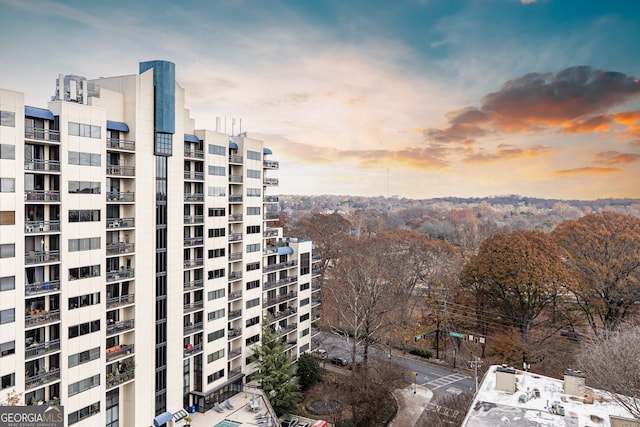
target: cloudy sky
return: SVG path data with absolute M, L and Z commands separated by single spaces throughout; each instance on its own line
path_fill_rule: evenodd
M 175 62 L 178 82 L 186 89 L 187 105 L 199 128 L 215 128 L 215 116 L 225 117 L 229 133 L 232 118 L 242 119 L 242 130 L 266 143 L 280 162 L 280 194 L 396 195 L 414 198 L 483 196 L 513 194 L 548 198 L 591 199 L 610 197 L 640 197 L 640 1 L 630 0 L 609 1 L 565 0 L 200 0 L 96 1 L 0 0 L 0 37 L 4 43 L 0 71 L 0 88 L 24 92 L 27 105 L 44 107 L 52 94 L 58 73 L 82 75 L 89 78 L 137 73 L 139 61 L 161 59 Z

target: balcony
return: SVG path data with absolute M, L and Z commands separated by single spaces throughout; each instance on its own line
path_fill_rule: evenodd
M 187 313 L 204 309 L 203 308 L 203 301 L 197 301 L 197 302 L 185 304 L 183 306 L 183 313 Z
M 107 229 L 120 228 L 131 228 L 135 226 L 135 218 L 109 218 L 106 222 Z
M 197 267 L 205 265 L 204 264 L 203 258 L 196 258 L 194 259 L 184 260 L 183 262 L 184 268 L 190 268 Z
M 126 269 L 122 268 L 119 270 L 111 271 L 107 273 L 106 279 L 107 283 L 122 280 L 130 279 L 134 277 L 134 269 Z
M 279 201 L 279 196 L 271 195 L 267 195 L 269 196 L 264 196 L 264 197 L 263 201 L 266 203 L 278 203 Z
M 50 251 L 32 251 L 25 255 L 25 264 L 29 265 L 36 264 L 51 263 L 60 261 L 60 251 L 56 250 Z
M 289 284 L 297 281 L 297 276 L 289 276 L 285 277 L 275 281 L 265 282 L 263 286 L 263 290 L 266 290 L 274 288 L 280 286 Z
M 204 216 L 202 215 L 185 215 L 183 220 L 184 224 L 203 224 L 204 222 Z
M 107 336 L 127 332 L 134 329 L 135 324 L 134 319 L 129 319 L 131 320 L 120 321 L 107 325 Z
M 26 190 L 25 193 L 25 201 L 34 202 L 60 202 L 60 191 L 54 190 Z
M 29 328 L 55 322 L 60 320 L 60 310 L 44 311 L 46 310 L 34 310 L 25 316 L 25 327 Z
M 230 380 L 242 374 L 241 366 L 238 366 L 238 367 L 231 369 L 228 374 L 228 380 Z
M 228 356 L 228 360 L 231 360 L 241 355 L 242 353 L 242 348 L 240 347 L 236 348 L 236 349 L 229 351 Z
M 60 380 L 60 368 L 51 368 L 49 371 L 41 372 L 35 375 L 25 378 L 25 389 L 31 389 L 42 386 L 55 381 Z
M 242 278 L 242 271 L 236 271 L 229 273 L 228 279 L 229 281 L 233 281 L 238 280 Z
M 268 238 L 277 237 L 278 235 L 278 229 L 268 229 L 263 232 L 263 236 L 264 238 Z
M 60 350 L 60 340 L 56 339 L 48 342 L 40 343 L 33 342 L 33 343 L 25 348 L 25 358 L 28 359 L 45 355 L 49 353 L 55 352 Z
M 229 341 L 234 340 L 241 337 L 242 335 L 242 330 L 240 329 L 229 329 L 228 332 L 228 339 Z
M 25 296 L 30 296 L 52 292 L 60 291 L 60 280 L 53 280 L 45 282 L 38 282 L 25 284 Z
M 296 314 L 297 310 L 295 307 L 289 307 L 285 310 L 280 312 L 277 312 L 270 317 L 270 324 L 274 323 L 277 321 L 293 315 Z
M 279 218 L 279 212 L 275 211 L 269 211 L 264 214 L 263 217 L 264 220 L 278 220 Z
M 25 234 L 33 234 L 51 232 L 60 232 L 60 221 L 56 220 L 50 221 L 25 221 Z
M 321 274 L 321 268 L 312 268 L 312 276 L 315 277 L 320 276 Z
M 107 148 L 110 149 L 126 151 L 132 152 L 135 151 L 135 141 L 130 141 L 113 138 L 107 138 L 106 143 Z
M 183 328 L 183 335 L 189 335 L 198 332 L 202 332 L 203 330 L 203 322 L 197 322 L 199 323 L 185 325 Z
M 291 268 L 296 266 L 297 264 L 297 260 L 292 260 L 286 262 L 274 264 L 267 265 L 263 267 L 263 272 L 270 272 L 287 268 Z
M 203 348 L 202 342 L 197 344 L 187 344 L 184 349 L 183 352 L 183 357 L 188 357 L 199 353 L 202 352 Z
M 263 302 L 263 308 L 267 308 L 267 307 L 287 301 L 296 298 L 297 294 L 295 290 L 284 295 L 280 295 L 276 297 L 267 299 L 267 300 Z
M 264 185 L 273 186 L 278 186 L 279 184 L 279 179 L 275 178 L 264 178 L 263 183 Z
M 204 159 L 204 151 L 202 150 L 185 148 L 184 151 L 184 157 L 188 158 L 203 159 Z
M 204 240 L 203 237 L 187 237 L 189 238 L 184 238 L 184 247 L 202 246 L 204 244 Z
M 107 298 L 106 305 L 107 309 L 110 309 L 134 303 L 135 301 L 135 294 L 126 294 L 128 295 L 123 295 L 115 297 Z
M 106 249 L 106 256 L 110 256 L 133 253 L 135 249 L 135 244 L 131 243 L 113 243 L 111 244 L 107 244 Z
M 117 165 L 107 165 L 106 172 L 107 175 L 117 176 L 124 177 L 135 177 L 135 167 L 131 166 Z
M 229 158 L 229 163 L 238 164 L 242 164 L 243 162 L 243 157 L 238 155 L 229 155 L 228 160 Z
M 233 215 L 229 215 L 229 222 L 239 222 L 243 220 L 243 218 L 242 214 L 231 214 Z
M 229 178 L 229 183 L 234 184 L 241 184 L 243 183 L 243 179 L 242 175 L 230 175 Z
M 268 160 L 264 160 L 263 163 L 263 167 L 266 169 L 279 169 L 279 163 L 278 161 Z
M 243 238 L 243 234 L 241 233 L 231 233 L 228 237 L 228 241 L 232 242 L 235 241 L 241 241 Z
M 115 374 L 108 373 L 106 377 L 106 388 L 108 389 L 125 384 L 135 379 L 135 372 L 134 368 L 130 368 L 132 369 L 123 373 Z
M 297 327 L 297 323 L 292 323 L 294 324 L 289 324 L 284 327 L 280 327 L 278 326 L 276 327 L 276 331 L 277 335 L 282 336 L 286 335 L 291 332 L 295 330 Z
M 30 171 L 55 172 L 60 172 L 60 161 L 56 160 L 33 159 L 29 159 L 24 161 L 24 169 Z
M 240 195 L 232 194 L 234 195 L 229 195 L 229 203 L 242 203 L 243 197 L 244 196 Z
M 132 354 L 134 351 L 134 344 L 121 344 L 123 345 L 118 345 L 106 349 L 106 360 L 111 361 L 124 356 Z
M 199 181 L 204 181 L 204 174 L 203 172 L 193 171 L 184 171 L 184 179 L 186 180 Z
M 322 299 L 320 298 L 312 298 L 311 301 L 312 305 L 310 306 L 313 308 L 321 305 L 322 303 Z
M 202 193 L 184 193 L 184 201 L 203 202 L 204 200 L 204 194 Z
M 197 279 L 199 280 L 188 281 L 190 282 L 185 282 L 183 285 L 184 291 L 194 290 L 195 289 L 202 288 L 204 283 L 202 279 Z
M 229 261 L 238 261 L 242 260 L 242 252 L 237 252 L 233 253 L 229 253 Z
M 60 141 L 60 131 L 56 130 L 27 127 L 25 130 L 25 139 L 40 141 L 54 142 L 59 143 Z
M 239 291 L 235 291 L 228 294 L 228 300 L 229 302 L 242 298 L 242 290 L 237 290 Z
M 135 202 L 135 194 L 136 193 L 132 192 L 111 191 L 106 193 L 106 201 L 111 203 L 116 202 L 121 202 L 130 203 Z

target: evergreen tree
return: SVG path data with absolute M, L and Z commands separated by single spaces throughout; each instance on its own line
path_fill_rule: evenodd
M 300 387 L 297 379 L 294 374 L 295 369 L 290 358 L 285 354 L 283 342 L 271 328 L 269 324 L 269 318 L 265 317 L 263 321 L 261 345 L 255 347 L 253 357 L 258 363 L 259 373 L 254 377 L 260 381 L 264 392 L 278 416 L 293 412 L 296 410 L 296 402 L 301 398 Z
M 313 358 L 309 353 L 305 353 L 299 356 L 297 367 L 297 376 L 302 390 L 306 390 L 318 381 L 321 377 L 321 370 L 317 360 Z

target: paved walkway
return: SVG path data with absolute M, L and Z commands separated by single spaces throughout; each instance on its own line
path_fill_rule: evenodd
M 433 392 L 424 386 L 419 385 L 415 386 L 413 384 L 403 389 L 398 389 L 392 392 L 398 403 L 398 412 L 395 418 L 389 425 L 391 427 L 413 427 L 429 403 L 433 396 Z

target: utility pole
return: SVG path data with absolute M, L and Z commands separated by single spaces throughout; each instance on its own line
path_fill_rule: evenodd
M 443 340 L 444 338 L 444 359 L 446 362 L 447 356 L 447 349 L 446 345 L 448 340 L 447 333 L 448 335 L 447 328 L 447 298 L 445 293 L 444 300 L 444 320 L 443 329 L 444 335 Z
M 478 368 L 481 367 L 481 362 L 480 357 L 475 357 L 472 352 L 472 357 L 474 360 L 469 361 L 469 364 L 470 368 L 474 369 L 475 373 L 475 393 L 479 392 L 478 391 Z
M 436 335 L 436 359 L 439 360 L 439 344 L 440 326 L 440 318 L 438 314 L 437 324 Z

